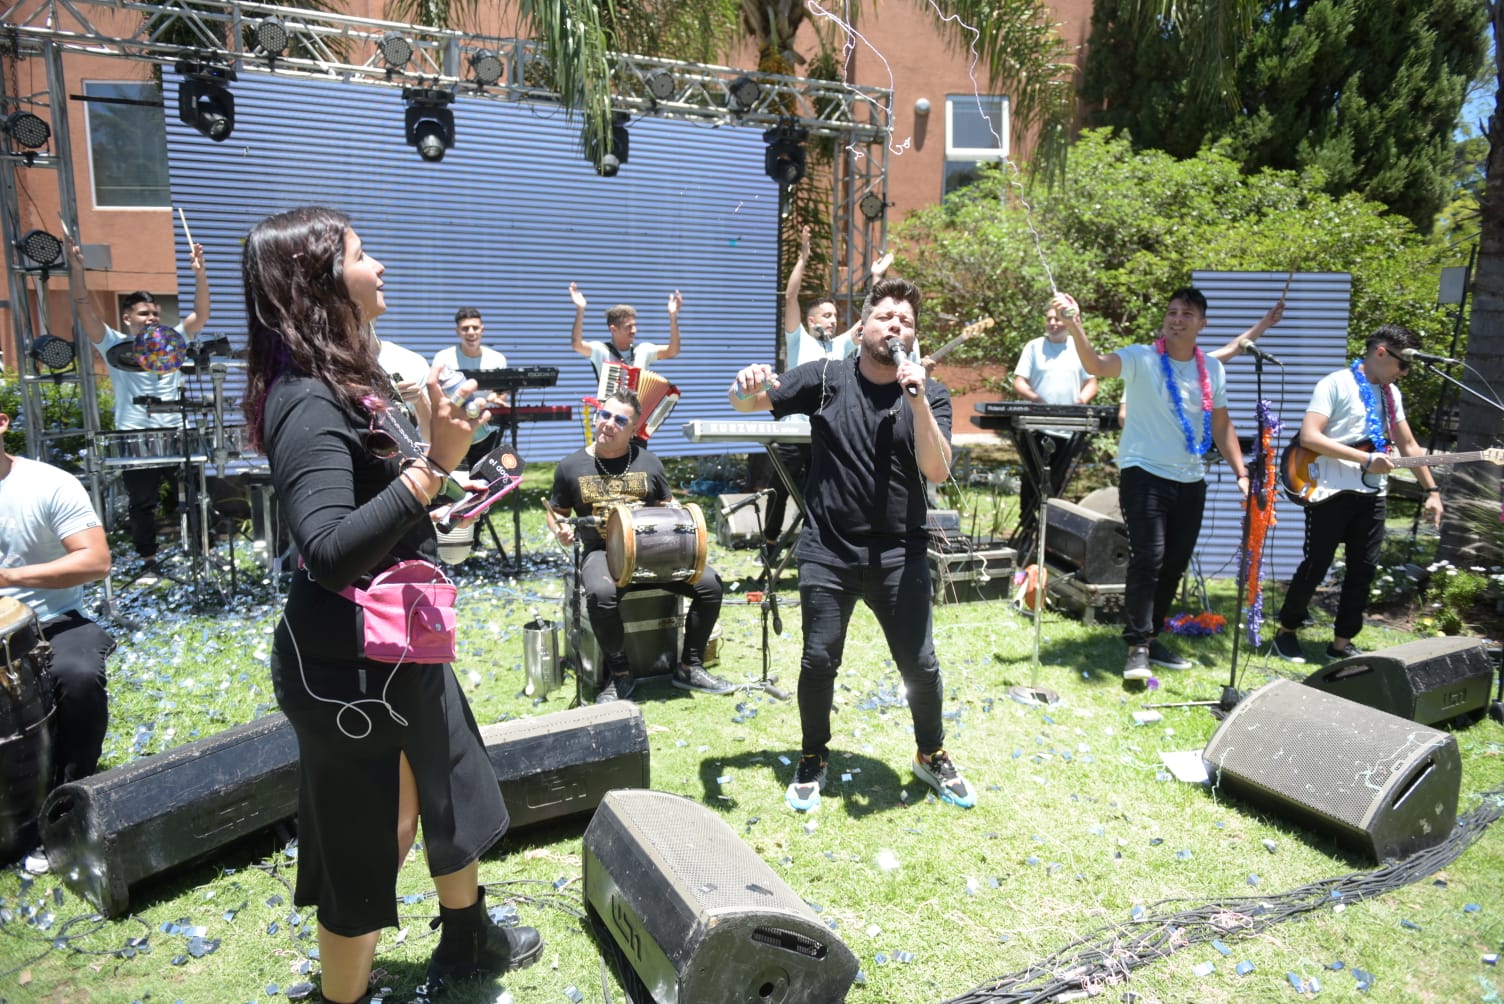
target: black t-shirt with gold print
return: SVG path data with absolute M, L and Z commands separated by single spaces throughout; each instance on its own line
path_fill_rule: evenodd
M 671 490 L 661 462 L 647 449 L 634 445 L 628 455 L 612 459 L 597 459 L 592 448 L 578 450 L 558 463 L 549 502 L 556 511 L 565 510 L 576 516 L 597 516 L 604 520 L 615 503 L 663 504 L 671 499 Z M 602 548 L 604 544 L 599 527 L 580 527 L 579 536 L 585 554 Z

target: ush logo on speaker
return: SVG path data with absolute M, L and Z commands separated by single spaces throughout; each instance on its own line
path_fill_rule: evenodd
M 611 913 L 613 923 L 619 933 L 623 948 L 629 951 L 636 960 L 640 961 L 642 957 L 642 933 L 637 929 L 633 915 L 619 896 L 613 895 L 611 899 Z

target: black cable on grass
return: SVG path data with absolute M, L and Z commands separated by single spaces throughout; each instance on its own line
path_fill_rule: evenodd
M 1133 969 L 1167 957 L 1180 949 L 1214 940 L 1251 936 L 1282 922 L 1321 909 L 1390 892 L 1431 875 L 1457 859 L 1504 813 L 1504 787 L 1482 792 L 1480 805 L 1457 821 L 1455 829 L 1442 843 L 1371 871 L 1354 873 L 1313 883 L 1270 897 L 1234 897 L 1168 913 L 1157 910 L 1187 901 L 1180 899 L 1161 900 L 1147 909 L 1141 919 L 1099 929 L 1022 970 L 995 979 L 939 1004 L 1019 1004 L 1069 999 L 1099 992 L 1103 987 L 1125 982 Z

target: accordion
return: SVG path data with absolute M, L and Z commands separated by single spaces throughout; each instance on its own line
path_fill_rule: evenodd
M 630 366 L 614 360 L 603 363 L 595 403 L 604 402 L 610 394 L 618 390 L 630 390 L 636 393 L 641 407 L 641 423 L 633 435 L 645 441 L 662 425 L 677 404 L 680 396 L 679 390 L 664 377 L 648 369 Z

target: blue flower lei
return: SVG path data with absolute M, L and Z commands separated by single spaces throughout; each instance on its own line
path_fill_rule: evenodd
M 1387 415 L 1381 412 L 1370 382 L 1362 370 L 1362 359 L 1352 361 L 1350 369 L 1355 379 L 1361 399 L 1365 409 L 1365 425 L 1366 437 L 1372 445 L 1374 451 L 1381 453 L 1386 452 L 1388 444 L 1385 428 Z
M 1189 419 L 1185 413 L 1171 362 L 1164 339 L 1160 337 L 1155 343 L 1166 390 L 1174 413 L 1181 427 L 1188 452 L 1197 457 L 1204 456 L 1212 443 L 1212 406 L 1209 380 L 1202 351 L 1199 347 L 1194 350 L 1203 405 L 1202 410 L 1203 426 L 1201 443 L 1197 443 Z

